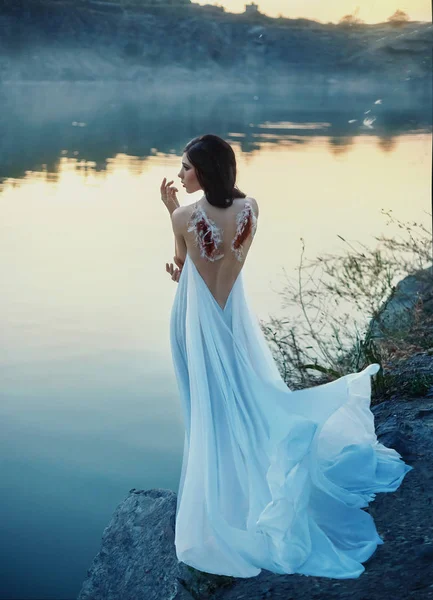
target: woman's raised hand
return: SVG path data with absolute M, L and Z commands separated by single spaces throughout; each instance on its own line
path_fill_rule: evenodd
M 167 182 L 165 176 L 160 186 L 161 198 L 168 210 L 171 215 L 176 208 L 180 206 L 179 202 L 177 198 L 176 193 L 178 189 L 172 186 L 174 180 Z

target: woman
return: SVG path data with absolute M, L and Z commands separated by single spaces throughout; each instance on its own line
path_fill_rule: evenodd
M 171 215 L 175 241 L 175 265 L 166 263 L 166 270 L 179 285 L 172 308 L 170 330 L 172 353 L 185 422 L 184 452 L 177 502 L 175 540 L 177 559 L 204 572 L 241 577 L 256 576 L 263 568 L 276 573 L 295 573 L 336 578 L 357 578 L 365 570 L 362 565 L 383 542 L 370 515 L 363 510 L 378 492 L 394 492 L 412 467 L 405 464 L 397 452 L 378 443 L 370 407 L 371 377 L 380 367 L 373 363 L 358 374 L 350 374 L 328 384 L 291 392 L 281 377 L 258 322 L 245 296 L 242 269 L 256 231 L 259 212 L 257 202 L 236 188 L 236 158 L 229 144 L 214 134 L 192 139 L 184 150 L 179 176 L 188 194 L 202 189 L 204 194 L 197 203 L 180 207 L 173 182 L 161 181 L 161 197 Z

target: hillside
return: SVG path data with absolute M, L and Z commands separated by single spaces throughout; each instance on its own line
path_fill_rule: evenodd
M 3 0 L 0 4 L 0 81 L 38 80 L 132 80 L 151 81 L 167 68 L 182 82 L 194 81 L 194 74 L 201 72 L 213 78 L 232 79 L 247 82 L 263 76 L 269 80 L 276 76 L 305 72 L 319 73 L 328 76 L 339 74 L 386 76 L 396 81 L 409 77 L 413 80 L 429 79 L 431 69 L 432 24 L 413 22 L 398 28 L 386 24 L 345 27 L 300 19 L 275 19 L 261 15 L 236 15 L 196 5 L 184 6 L 151 6 L 138 8 L 124 3 L 59 0 Z

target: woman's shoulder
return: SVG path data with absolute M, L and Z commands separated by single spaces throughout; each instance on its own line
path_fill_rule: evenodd
M 258 216 L 259 210 L 257 199 L 251 196 L 247 196 L 242 198 L 237 198 L 233 201 L 238 204 L 238 206 L 243 208 L 246 204 L 251 204 L 251 205 L 256 216 Z M 183 205 L 179 207 L 174 211 L 179 215 L 183 215 L 184 216 L 189 214 L 193 212 L 196 208 L 200 208 L 200 204 L 198 202 L 194 202 L 187 205 Z
M 198 202 L 193 202 L 193 203 L 186 205 L 179 206 L 174 212 L 179 220 L 187 219 L 194 213 L 196 209 L 202 208 Z M 255 216 L 258 217 L 259 213 L 259 207 L 256 198 L 251 196 L 247 196 L 243 198 L 236 198 L 234 201 L 240 209 L 244 209 L 246 205 L 251 205 Z
M 257 200 L 253 197 L 251 196 L 246 196 L 245 198 L 239 199 L 239 200 L 243 201 L 244 205 L 249 204 L 252 206 L 254 214 L 255 214 L 256 218 L 258 217 L 259 213 L 259 208 Z

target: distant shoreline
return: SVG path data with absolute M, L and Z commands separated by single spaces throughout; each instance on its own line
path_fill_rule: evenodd
M 3 0 L 0 6 L 0 81 L 153 81 L 157 72 L 173 69 L 182 77 L 207 72 L 210 79 L 235 79 L 247 83 L 259 80 L 271 85 L 275 79 L 301 75 L 331 77 L 377 77 L 390 83 L 430 81 L 432 69 L 433 24 L 411 22 L 396 28 L 389 24 L 363 24 L 351 26 L 324 24 L 306 19 L 275 18 L 260 14 L 229 13 L 212 6 L 208 7 L 195 4 L 180 5 L 138 6 L 105 0 Z
M 245 22 L 287 26 L 303 26 L 307 27 L 316 26 L 327 28 L 344 28 L 343 24 L 333 21 L 325 22 L 311 18 L 303 17 L 271 16 L 262 12 L 259 4 L 255 11 L 252 2 L 245 2 L 249 9 L 242 12 L 232 12 L 223 6 L 207 4 L 202 5 L 190 0 L 148 0 L 147 4 L 142 0 L 88 0 L 31 0 L 34 6 L 48 6 L 52 8 L 71 6 L 83 10 L 97 10 L 108 12 L 161 14 L 180 11 L 201 16 L 211 16 L 215 18 L 222 18 L 226 17 L 230 19 L 234 17 Z M 0 15 L 3 8 L 9 9 L 13 6 L 15 10 L 26 12 L 29 3 L 24 0 L 3 0 L 3 4 L 0 8 Z M 361 20 L 356 24 L 356 28 L 363 28 L 392 27 L 388 21 L 380 21 L 372 23 L 366 23 Z M 410 19 L 407 24 L 412 25 L 419 25 L 430 24 L 432 21 L 419 21 Z

